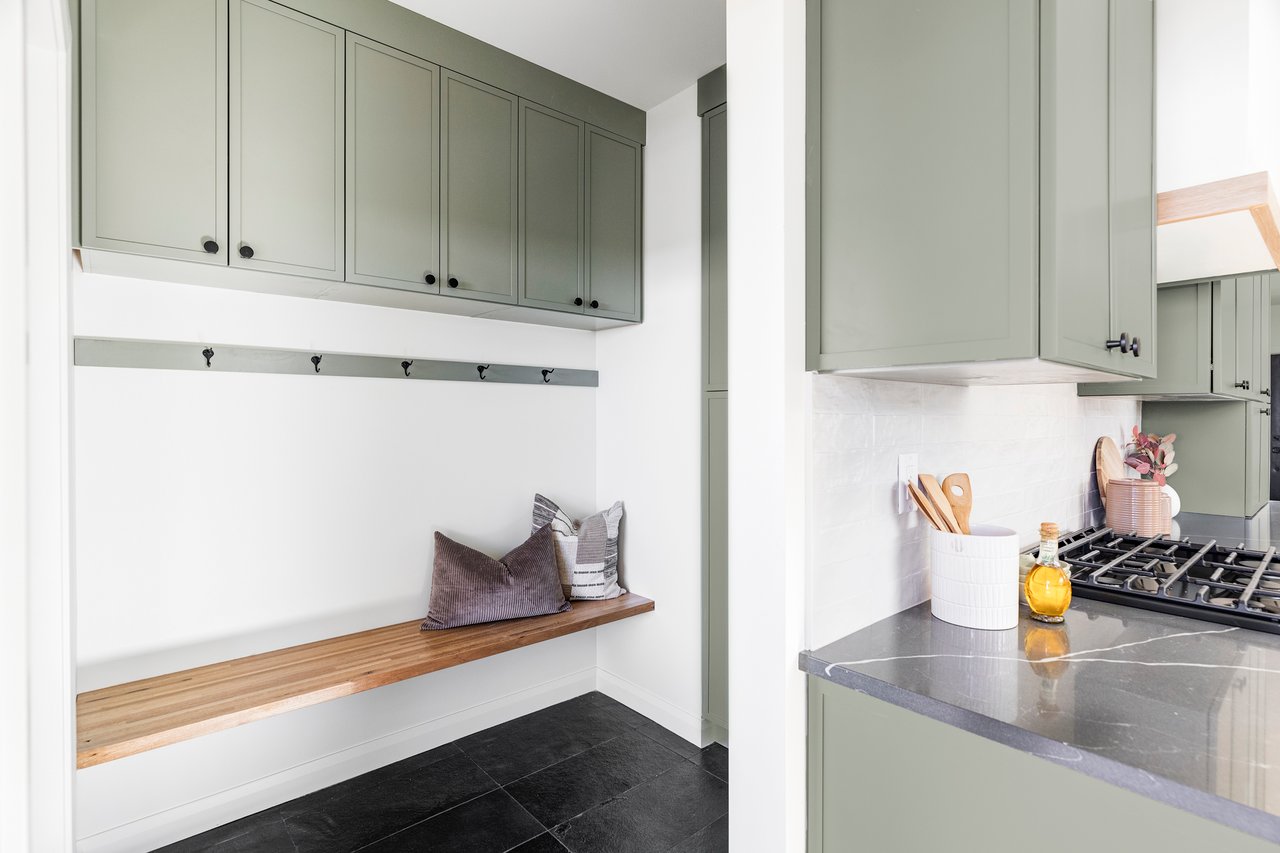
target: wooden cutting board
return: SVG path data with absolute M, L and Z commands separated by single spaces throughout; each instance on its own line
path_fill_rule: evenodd
M 1125 479 L 1125 468 L 1122 455 L 1114 440 L 1109 437 L 1105 436 L 1100 438 L 1095 446 L 1095 474 L 1102 503 L 1105 508 L 1107 500 L 1106 486 L 1111 479 Z

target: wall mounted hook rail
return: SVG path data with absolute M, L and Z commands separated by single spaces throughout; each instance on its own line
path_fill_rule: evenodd
M 320 374 L 322 361 L 325 376 L 381 378 L 403 380 L 450 381 L 588 387 L 598 387 L 598 372 L 594 370 L 426 359 L 403 356 L 374 356 L 214 344 L 81 337 L 74 340 L 74 364 L 81 367 L 101 367 L 308 375 Z

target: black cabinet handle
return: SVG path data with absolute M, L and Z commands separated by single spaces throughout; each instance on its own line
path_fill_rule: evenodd
M 450 277 L 447 283 L 450 288 L 457 288 L 459 285 L 458 279 L 454 277 Z
M 1270 408 L 1267 408 L 1262 410 L 1261 411 L 1260 413 L 1264 416 L 1268 416 L 1272 413 Z
M 254 255 L 254 251 L 250 245 L 242 245 L 239 250 L 239 253 L 242 258 L 251 259 Z
M 1245 390 L 1250 390 L 1250 382 L 1246 380 L 1234 382 L 1233 387 Z
M 1130 344 L 1127 333 L 1122 332 L 1117 340 L 1106 340 L 1105 345 L 1108 350 L 1119 348 L 1122 353 L 1128 353 L 1130 350 Z
M 1140 338 L 1134 337 L 1132 344 L 1132 353 L 1135 358 L 1140 356 Z
M 425 282 L 430 285 L 435 284 L 437 280 L 436 276 L 430 272 L 425 275 Z
M 206 253 L 215 254 L 219 252 L 219 244 L 213 240 L 206 240 L 203 244 L 203 248 Z
M 576 297 L 573 304 L 576 306 L 583 306 L 583 299 L 580 297 Z
M 592 300 L 590 303 L 590 307 L 593 309 L 598 309 L 599 307 L 599 302 L 596 300 Z
M 1271 396 L 1271 388 L 1267 388 L 1260 391 L 1262 395 L 1269 397 Z

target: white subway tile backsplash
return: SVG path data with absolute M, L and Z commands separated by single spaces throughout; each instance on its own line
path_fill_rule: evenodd
M 919 453 L 920 470 L 941 476 L 960 470 L 971 474 L 975 500 L 972 521 L 1014 528 L 1024 545 L 1034 543 L 1040 521 L 1055 520 L 1065 528 L 1076 526 L 1099 504 L 1092 476 L 1094 442 L 1107 434 L 1123 445 L 1133 425 L 1140 422 L 1140 403 L 1120 398 L 1078 398 L 1074 385 L 953 387 L 820 375 L 811 382 L 812 458 L 808 633 L 811 647 L 817 647 L 929 598 L 925 521 L 918 512 L 898 515 L 896 499 L 897 459 L 901 453 Z

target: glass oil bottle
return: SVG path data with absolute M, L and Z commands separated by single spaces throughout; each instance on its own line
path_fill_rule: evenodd
M 1047 522 L 1040 526 L 1041 543 L 1036 563 L 1026 576 L 1024 587 L 1025 596 L 1034 619 L 1049 623 L 1060 623 L 1064 621 L 1063 615 L 1070 605 L 1072 591 L 1069 572 L 1058 560 L 1058 545 L 1059 529 L 1058 524 Z

